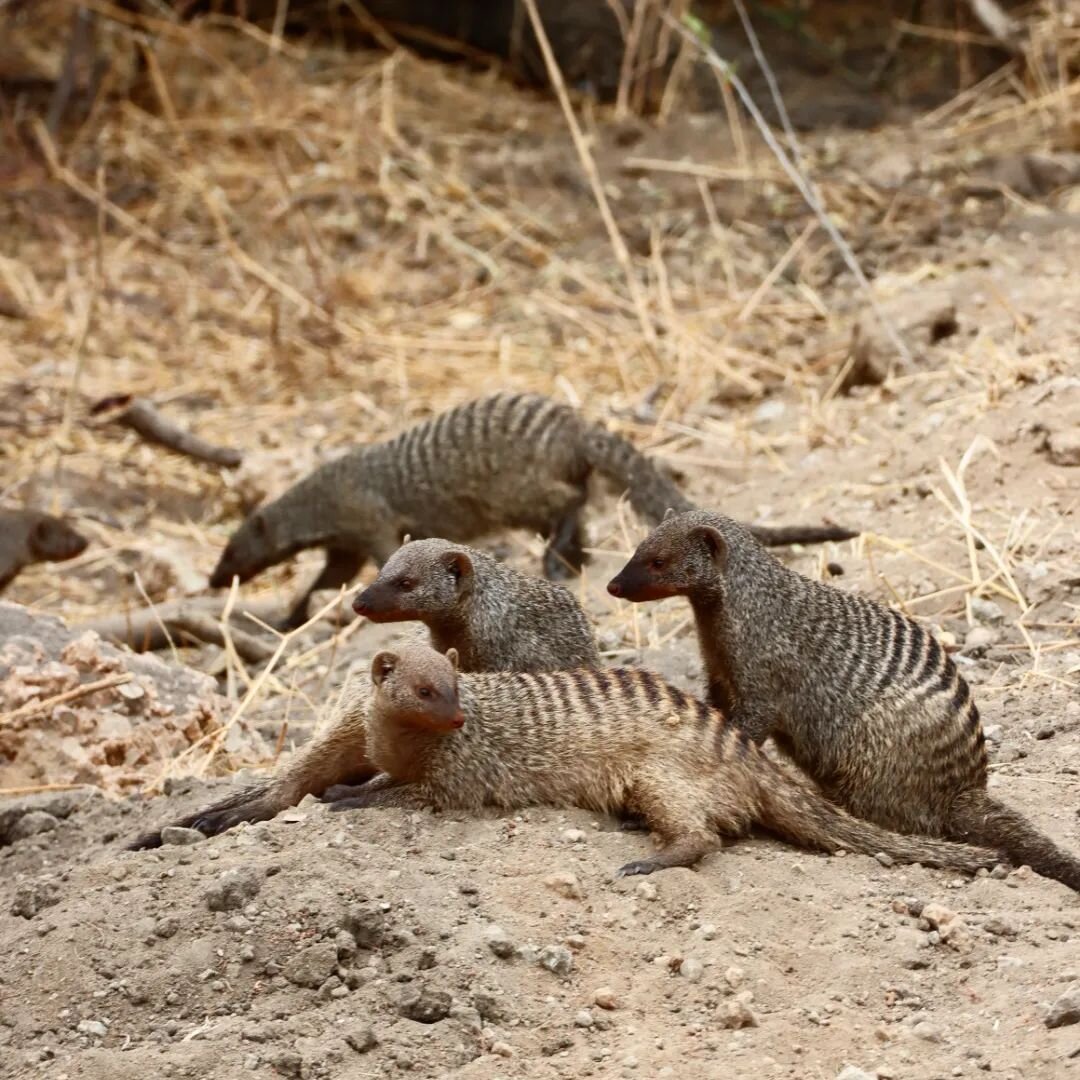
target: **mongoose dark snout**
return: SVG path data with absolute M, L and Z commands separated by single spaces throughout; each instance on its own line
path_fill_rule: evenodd
M 419 613 L 401 603 L 406 594 L 401 594 L 391 586 L 375 583 L 357 594 L 352 603 L 353 609 L 357 614 L 365 617 L 372 622 L 383 622 L 404 621 L 417 618 Z
M 675 591 L 669 584 L 653 581 L 647 571 L 638 567 L 632 559 L 608 584 L 607 589 L 610 595 L 635 603 L 664 599 L 675 595 Z

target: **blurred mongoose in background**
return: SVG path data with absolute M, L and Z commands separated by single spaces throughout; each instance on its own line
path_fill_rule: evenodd
M 81 554 L 87 546 L 88 541 L 63 520 L 48 514 L 33 510 L 0 508 L 0 590 L 4 589 L 25 567 L 34 563 L 47 561 L 54 562 L 69 560 Z
M 857 816 L 902 832 L 938 836 L 996 848 L 1012 864 L 1023 864 L 1080 892 L 1080 861 L 1061 850 L 1020 815 L 986 794 L 987 758 L 981 722 L 968 686 L 933 635 L 905 616 L 871 600 L 804 577 L 781 565 L 741 525 L 719 514 L 696 511 L 669 516 L 642 543 L 608 588 L 612 595 L 638 602 L 685 595 L 692 606 L 707 677 L 709 700 L 757 744 L 771 734 L 779 747 L 816 780 L 827 796 Z
M 420 621 L 428 627 L 432 647 L 442 654 L 453 647 L 459 658 L 459 669 L 465 672 L 539 671 L 599 666 L 600 660 L 591 625 L 574 596 L 563 586 L 515 570 L 480 551 L 437 538 L 407 542 L 387 560 L 375 581 L 354 598 L 353 610 L 374 622 Z
M 689 509 L 693 506 L 670 479 L 628 441 L 583 418 L 574 408 L 536 394 L 500 393 L 455 407 L 389 441 L 356 448 L 320 466 L 273 501 L 254 511 L 231 537 L 211 577 L 211 587 L 229 586 L 234 576 L 242 582 L 308 548 L 321 547 L 327 552 L 324 570 L 290 613 L 290 626 L 304 621 L 311 592 L 348 584 L 369 557 L 381 566 L 407 534 L 418 540 L 437 536 L 462 543 L 502 529 L 525 529 L 549 538 L 542 566 L 549 579 L 575 574 L 586 560 L 582 516 L 591 472 L 597 471 L 626 491 L 633 509 L 649 523 L 659 522 L 667 508 Z M 752 531 L 766 545 L 847 539 L 856 533 L 833 526 L 753 527 Z
M 353 798 L 334 804 L 340 807 L 387 806 L 476 811 L 488 806 L 506 810 L 542 805 L 641 815 L 662 844 L 651 857 L 622 866 L 619 875 L 646 874 L 668 867 L 691 866 L 721 846 L 721 838 L 743 836 L 756 824 L 800 846 L 828 851 L 844 849 L 972 871 L 995 864 L 996 853 L 944 841 L 899 835 L 852 817 L 827 801 L 810 782 L 775 764 L 721 714 L 649 672 L 634 668 L 588 669 L 541 673 L 457 674 L 454 650 L 444 656 L 425 646 L 409 645 L 374 657 L 370 682 L 352 683 L 335 720 L 321 737 L 299 753 L 276 777 L 184 819 L 181 824 L 215 835 L 243 821 L 260 821 L 363 770 L 379 778 Z M 158 846 L 160 834 L 154 831 L 135 840 L 134 848 Z

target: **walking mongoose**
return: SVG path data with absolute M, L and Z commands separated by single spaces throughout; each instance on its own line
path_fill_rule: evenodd
M 63 561 L 76 557 L 85 550 L 88 541 L 65 522 L 51 515 L 33 510 L 0 508 L 0 590 L 4 589 L 25 567 L 37 562 L 52 561 Z
M 308 548 L 321 547 L 327 552 L 324 570 L 290 613 L 289 626 L 304 621 L 311 592 L 348 584 L 369 557 L 381 566 L 407 534 L 418 539 L 436 536 L 463 543 L 502 529 L 524 529 L 549 538 L 542 566 L 548 578 L 567 577 L 580 570 L 586 560 L 582 511 L 588 495 L 588 478 L 594 470 L 626 490 L 633 509 L 651 524 L 660 521 L 667 508 L 690 509 L 693 505 L 651 461 L 626 440 L 585 419 L 572 407 L 533 393 L 500 393 L 462 404 L 408 430 L 392 440 L 353 449 L 319 467 L 273 501 L 254 511 L 231 537 L 210 578 L 211 587 L 229 586 L 234 576 L 242 582 Z M 753 533 L 771 546 L 851 538 L 854 532 L 834 526 L 753 527 Z
M 374 622 L 422 621 L 428 628 L 432 647 L 441 653 L 455 648 L 462 672 L 559 670 L 601 664 L 591 625 L 574 596 L 563 586 L 516 571 L 483 552 L 438 538 L 407 542 L 386 561 L 375 581 L 354 598 L 353 610 Z
M 265 820 L 310 794 L 319 794 L 348 775 L 382 776 L 336 807 L 389 806 L 475 811 L 489 806 L 506 810 L 545 805 L 641 815 L 662 844 L 651 857 L 622 866 L 619 875 L 646 874 L 668 867 L 691 866 L 721 845 L 721 836 L 744 836 L 755 823 L 797 845 L 828 851 L 842 849 L 973 871 L 995 864 L 996 853 L 938 840 L 898 835 L 852 817 L 827 801 L 809 781 L 776 764 L 718 712 L 647 671 L 627 668 L 530 673 L 457 674 L 455 651 L 443 655 L 421 644 L 378 653 L 372 663 L 370 683 L 353 682 L 331 727 L 267 783 L 247 789 L 183 820 L 182 824 L 213 836 L 243 821 Z M 161 834 L 155 831 L 136 839 L 133 848 L 157 847 Z
M 708 682 L 708 699 L 758 744 L 768 736 L 819 784 L 827 796 L 855 815 L 901 832 L 936 836 L 993 847 L 1015 865 L 1025 864 L 1080 891 L 1080 861 L 1059 849 L 1022 816 L 986 794 L 987 758 L 981 723 L 969 687 L 933 635 L 902 614 L 873 601 L 806 578 L 778 563 L 740 524 L 718 514 L 697 511 L 669 516 L 645 539 L 608 587 L 610 594 L 635 602 L 685 595 L 691 603 Z

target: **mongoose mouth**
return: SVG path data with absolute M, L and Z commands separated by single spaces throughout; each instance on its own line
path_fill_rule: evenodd
M 355 613 L 366 618 L 371 622 L 379 623 L 420 620 L 420 611 L 398 607 L 387 608 L 371 603 L 371 598 L 366 599 L 366 591 L 354 597 L 352 606 Z
M 671 597 L 677 594 L 676 589 L 671 585 L 648 581 L 628 581 L 620 575 L 608 583 L 607 590 L 610 595 L 635 603 L 653 601 Z

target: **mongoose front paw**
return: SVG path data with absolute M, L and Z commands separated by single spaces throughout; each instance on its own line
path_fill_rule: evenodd
M 647 822 L 643 817 L 633 817 L 620 818 L 618 824 L 618 829 L 622 832 L 645 832 L 649 831 L 649 826 Z
M 345 797 L 328 803 L 328 809 L 332 812 L 338 812 L 365 808 L 370 806 L 370 802 L 361 797 Z
M 619 868 L 616 873 L 616 878 L 639 875 L 647 875 L 664 868 L 662 864 L 654 860 L 638 860 L 626 864 Z

